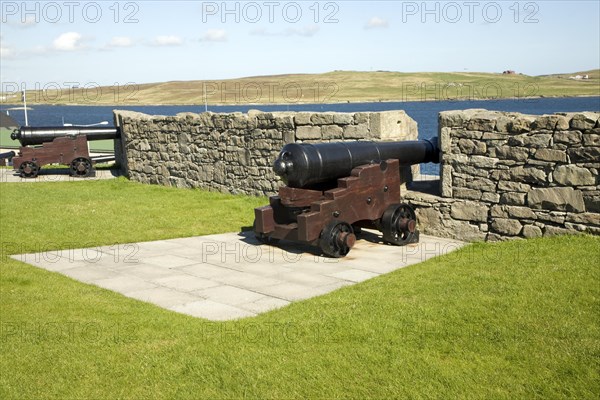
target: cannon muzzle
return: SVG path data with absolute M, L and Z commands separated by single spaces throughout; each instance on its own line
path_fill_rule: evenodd
M 110 128 L 102 127 L 81 127 L 73 126 L 51 127 L 28 127 L 26 126 L 14 131 L 11 135 L 11 139 L 15 140 L 19 140 L 22 146 L 33 145 L 39 145 L 44 143 L 51 142 L 56 138 L 61 137 L 72 137 L 80 135 L 86 135 L 88 141 L 114 139 L 120 137 L 120 130 L 115 127 Z
M 9 152 L 1 153 L 0 154 L 0 159 L 10 159 L 12 158 L 17 154 L 13 151 L 7 151 Z
M 302 188 L 350 175 L 352 169 L 361 165 L 376 163 L 390 159 L 398 159 L 401 166 L 432 162 L 439 163 L 439 150 L 437 137 L 430 140 L 426 140 L 395 142 L 376 142 L 366 141 L 321 143 L 317 144 L 291 143 L 284 146 L 273 166 L 274 172 L 282 178 L 289 187 Z

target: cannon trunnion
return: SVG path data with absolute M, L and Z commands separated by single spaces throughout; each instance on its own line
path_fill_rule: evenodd
M 284 147 L 274 165 L 275 172 L 283 178 L 287 185 L 280 188 L 277 196 L 270 197 L 270 205 L 255 209 L 254 231 L 257 238 L 263 243 L 274 243 L 280 240 L 289 240 L 319 247 L 324 254 L 331 257 L 344 257 L 354 245 L 357 233 L 362 228 L 375 228 L 382 232 L 383 240 L 389 244 L 402 245 L 418 242 L 419 238 L 415 213 L 409 205 L 400 202 L 400 167 L 423 162 L 438 162 L 437 138 L 431 141 L 393 142 L 363 142 L 311 144 L 291 144 Z

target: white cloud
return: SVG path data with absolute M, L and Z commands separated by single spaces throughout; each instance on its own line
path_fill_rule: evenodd
M 83 49 L 85 47 L 82 43 L 83 36 L 77 32 L 68 32 L 60 35 L 54 40 L 52 45 L 53 49 L 61 51 L 74 51 Z
M 365 26 L 365 29 L 383 28 L 387 28 L 388 26 L 388 21 L 384 19 L 375 16 L 370 19 L 369 20 Z
M 158 36 L 153 40 L 152 45 L 157 46 L 178 46 L 182 44 L 183 44 L 183 40 L 178 36 L 172 35 L 166 35 L 164 36 Z
M 225 30 L 221 29 L 211 29 L 207 31 L 206 32 L 200 40 L 202 41 L 211 42 L 223 42 L 227 41 L 227 34 Z
M 291 37 L 292 34 L 293 35 L 297 35 L 306 37 L 310 37 L 315 35 L 319 30 L 319 26 L 315 24 L 313 25 L 306 26 L 302 28 L 296 28 L 288 29 L 287 31 Z
M 106 47 L 110 48 L 123 47 L 129 47 L 133 46 L 134 42 L 130 37 L 118 36 L 114 37 L 113 37 Z
M 4 42 L 4 38 L 0 35 L 0 58 L 5 59 L 13 58 L 15 55 L 15 51 L 8 45 Z
M 2 43 L 0 46 L 0 58 L 5 59 L 9 59 L 14 57 L 15 55 L 15 53 L 13 49 L 9 47 L 5 47 Z
M 310 25 L 300 28 L 290 28 L 284 31 L 274 32 L 270 32 L 263 28 L 258 28 L 250 32 L 251 35 L 260 36 L 278 36 L 285 37 L 296 36 L 311 37 L 315 35 L 320 29 L 318 25 Z
M 19 28 L 29 28 L 35 26 L 39 22 L 40 16 L 35 14 L 26 14 L 23 19 L 23 16 L 12 14 L 14 15 L 9 15 L 3 16 L 2 22 L 9 26 Z

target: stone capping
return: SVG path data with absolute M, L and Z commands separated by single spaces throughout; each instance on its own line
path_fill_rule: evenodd
M 600 233 L 600 112 L 559 113 L 539 116 L 477 109 L 459 111 L 448 111 L 439 113 L 439 144 L 441 151 L 440 196 L 412 192 L 406 193 L 406 199 L 416 207 L 420 227 L 425 233 L 469 241 L 478 240 L 500 240 L 519 237 L 525 238 L 577 232 Z
M 274 195 L 283 183 L 272 171 L 271 165 L 282 147 L 289 142 L 322 142 L 348 140 L 417 140 L 417 123 L 403 111 L 342 113 L 330 112 L 266 112 L 251 110 L 247 113 L 182 113 L 175 116 L 148 115 L 137 112 L 114 110 L 115 125 L 121 128 L 121 152 L 118 162 L 132 181 L 185 188 L 200 188 L 236 194 L 263 195 Z M 402 172 L 403 182 L 411 182 L 412 176 L 418 174 L 418 166 L 406 167 Z

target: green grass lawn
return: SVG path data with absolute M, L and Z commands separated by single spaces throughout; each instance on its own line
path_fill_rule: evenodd
M 17 184 L 0 184 L 0 211 L 3 252 L 0 273 L 0 399 L 76 398 L 97 399 L 122 398 L 342 398 L 595 399 L 600 395 L 600 239 L 586 235 L 490 244 L 473 244 L 451 254 L 250 319 L 215 323 L 172 312 L 9 259 L 6 254 L 50 248 L 70 248 L 80 243 L 100 245 L 239 230 L 251 224 L 253 207 L 266 203 L 264 199 L 140 185 L 122 179 L 109 181 Z

